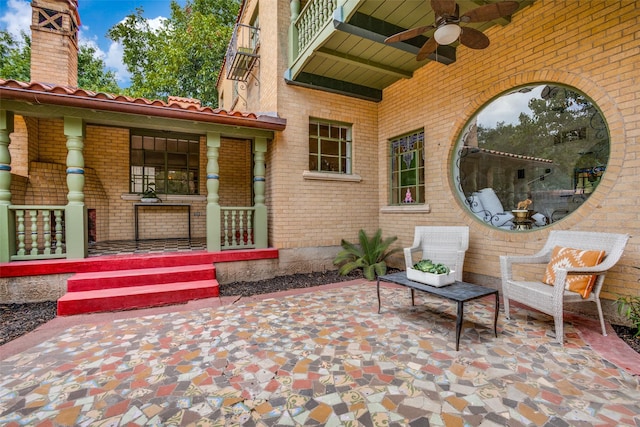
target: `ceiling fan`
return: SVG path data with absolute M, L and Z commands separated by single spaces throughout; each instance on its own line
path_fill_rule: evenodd
M 461 44 L 472 49 L 483 49 L 489 46 L 490 42 L 487 36 L 480 31 L 470 27 L 461 27 L 459 23 L 474 23 L 488 21 L 513 14 L 518 8 L 520 4 L 516 1 L 502 1 L 477 7 L 459 16 L 459 7 L 455 0 L 431 0 L 431 6 L 436 16 L 435 23 L 428 25 L 406 30 L 386 38 L 384 43 L 392 43 L 407 40 L 418 36 L 435 27 L 434 35 L 429 38 L 419 51 L 416 59 L 420 61 L 425 59 L 437 49 L 438 45 L 448 45 L 459 39 Z

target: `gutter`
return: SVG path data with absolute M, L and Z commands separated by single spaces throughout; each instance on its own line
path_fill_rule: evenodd
M 286 119 L 270 116 L 248 116 L 239 112 L 227 113 L 217 113 L 207 106 L 205 111 L 194 109 L 185 109 L 178 107 L 167 106 L 163 101 L 147 101 L 140 99 L 125 102 L 114 99 L 108 99 L 108 95 L 99 93 L 92 97 L 85 97 L 72 94 L 38 91 L 22 88 L 0 86 L 0 104 L 3 99 L 17 100 L 39 105 L 55 105 L 138 115 L 158 117 L 234 126 L 276 131 L 283 131 L 286 127 Z

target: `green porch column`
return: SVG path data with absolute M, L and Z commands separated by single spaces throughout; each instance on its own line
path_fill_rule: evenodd
M 84 159 L 83 154 L 85 129 L 83 119 L 72 117 L 64 117 L 64 132 L 67 139 L 67 156 L 66 161 L 67 171 L 68 202 L 65 209 L 65 232 L 67 258 L 72 259 L 86 258 L 88 254 L 88 226 L 87 211 L 84 202 Z
M 267 150 L 267 142 L 266 138 L 256 138 L 254 142 L 253 152 L 254 156 L 254 210 L 254 239 L 256 248 L 268 248 L 268 231 L 267 208 L 265 204 L 265 154 Z
M 0 262 L 9 262 L 11 256 L 15 251 L 15 220 L 9 208 L 11 204 L 11 193 L 10 189 L 11 183 L 11 156 L 9 151 L 10 135 L 14 129 L 14 120 L 13 113 L 5 110 L 0 110 L 0 236 L 8 236 L 5 238 L 0 238 Z
M 293 62 L 297 57 L 299 53 L 299 37 L 298 30 L 295 24 L 300 12 L 300 0 L 291 0 L 290 7 L 290 24 L 288 38 L 289 36 L 289 64 L 293 64 Z
M 219 165 L 218 160 L 221 141 L 219 133 L 207 132 L 207 179 L 206 183 L 207 191 L 206 228 L 207 250 L 213 252 L 221 250 L 221 211 L 219 203 Z

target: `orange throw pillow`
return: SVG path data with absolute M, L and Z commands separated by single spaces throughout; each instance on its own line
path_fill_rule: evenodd
M 605 251 L 590 250 L 585 250 L 556 246 L 553 250 L 551 259 L 546 269 L 543 282 L 549 285 L 554 285 L 556 277 L 555 270 L 557 268 L 582 267 L 591 267 L 599 264 L 604 259 Z M 568 274 L 565 289 L 581 294 L 583 298 L 588 298 L 591 292 L 596 279 L 596 275 L 590 275 L 586 274 L 582 275 Z

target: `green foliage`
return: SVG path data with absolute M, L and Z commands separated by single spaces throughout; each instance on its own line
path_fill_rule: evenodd
M 26 82 L 30 82 L 31 46 L 31 40 L 29 36 L 23 33 L 21 42 L 16 40 L 9 33 L 3 30 L 0 33 L 0 78 L 16 80 Z M 117 83 L 113 72 L 105 70 L 105 64 L 103 60 L 96 56 L 96 49 L 86 45 L 81 45 L 78 54 L 78 87 L 97 92 L 117 93 L 121 91 Z
M 640 297 L 636 296 L 620 296 L 617 300 L 618 313 L 623 315 L 632 322 L 636 329 L 635 337 L 640 336 Z
M 81 45 L 78 54 L 78 87 L 96 92 L 113 93 L 117 94 L 122 91 L 116 80 L 114 72 L 105 70 L 105 64 L 103 60 L 96 56 L 96 49 L 87 45 Z
M 175 1 L 171 1 L 171 17 L 166 20 L 156 29 L 151 28 L 148 22 L 143 16 L 143 9 L 139 8 L 122 22 L 111 28 L 107 34 L 112 40 L 121 42 L 124 47 L 123 61 L 131 75 L 131 86 L 126 92 L 132 96 L 150 98 L 165 98 L 170 95 L 200 99 L 203 105 L 216 106 L 218 96 L 214 81 L 221 67 L 234 26 L 239 9 L 239 0 L 188 0 L 183 8 Z
M 30 81 L 30 63 L 31 41 L 28 35 L 21 33 L 22 41 L 15 40 L 10 33 L 4 30 L 0 30 L 0 78 L 17 80 L 26 82 Z
M 441 263 L 434 263 L 429 259 L 423 259 L 414 264 L 413 268 L 420 271 L 435 274 L 450 274 L 450 268 L 445 265 Z
M 356 269 L 362 269 L 364 277 L 369 280 L 373 280 L 378 276 L 385 274 L 387 268 L 385 260 L 392 254 L 401 250 L 401 248 L 396 248 L 388 250 L 390 245 L 397 240 L 396 236 L 382 240 L 382 232 L 379 228 L 373 237 L 369 238 L 364 230 L 359 230 L 359 245 L 353 244 L 343 239 L 341 241 L 342 251 L 340 251 L 333 261 L 334 265 L 340 265 L 339 274 L 345 275 Z

